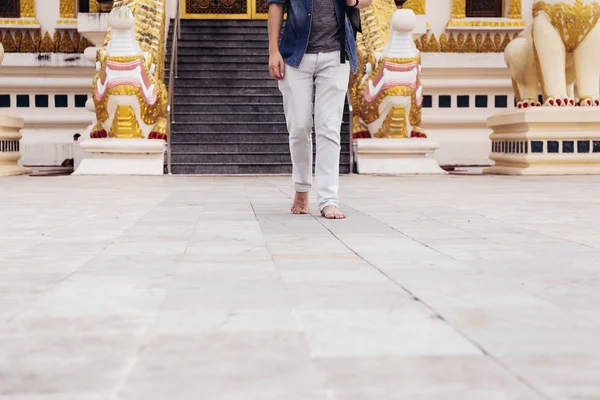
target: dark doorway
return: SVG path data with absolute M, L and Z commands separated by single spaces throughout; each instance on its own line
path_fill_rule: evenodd
M 0 3 L 0 18 L 20 18 L 20 0 L 2 0 Z
M 78 10 L 76 10 L 75 16 L 77 19 L 77 14 L 78 12 L 83 13 L 89 13 L 89 0 L 78 0 Z
M 503 17 L 503 0 L 466 0 L 466 18 L 499 18 Z

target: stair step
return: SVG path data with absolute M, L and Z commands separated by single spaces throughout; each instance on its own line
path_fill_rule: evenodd
M 226 77 L 216 78 L 187 78 L 180 76 L 178 76 L 176 86 L 179 87 L 203 87 L 207 88 L 211 87 L 222 88 L 265 88 L 272 89 L 274 88 L 278 90 L 278 84 L 276 80 L 271 78 L 265 78 L 259 79 L 252 77 L 242 77 L 230 78 Z
M 180 26 L 211 26 L 222 27 L 241 26 L 246 27 L 263 26 L 267 26 L 267 20 L 246 20 L 224 19 L 182 19 Z
M 289 151 L 287 152 L 264 152 L 224 153 L 172 153 L 172 164 L 202 164 L 213 163 L 217 164 L 224 163 L 247 164 L 272 163 L 291 163 Z M 342 154 L 339 162 L 345 163 L 349 163 L 349 154 Z
M 278 123 L 268 122 L 245 122 L 241 123 L 231 122 L 176 122 L 172 124 L 174 132 L 181 133 L 187 132 L 192 133 L 223 133 L 227 132 L 236 133 L 241 133 L 245 132 L 249 134 L 260 133 L 272 133 L 274 134 L 283 133 L 287 135 L 287 127 L 285 122 Z M 342 123 L 342 130 L 348 127 L 348 123 Z
M 234 120 L 236 124 L 254 123 L 266 123 L 283 124 L 286 122 L 285 117 L 281 110 L 275 113 L 263 112 L 237 112 L 233 110 L 230 112 L 221 112 L 217 113 L 209 112 L 200 112 L 194 111 L 188 112 L 175 110 L 175 121 L 178 123 L 185 123 L 189 122 L 196 123 L 230 123 Z
M 278 143 L 287 142 L 289 135 L 287 131 L 273 132 L 269 133 L 263 132 L 255 132 L 251 133 L 245 132 L 222 132 L 216 133 L 206 132 L 202 133 L 196 132 L 184 132 L 175 130 L 171 139 L 173 144 L 178 143 L 186 143 L 193 142 L 198 144 L 211 143 L 233 144 L 240 143 L 251 140 L 256 143 Z M 350 136 L 347 131 L 341 133 L 341 141 L 342 145 L 350 142 Z
M 268 35 L 259 34 L 237 33 L 232 33 L 226 34 L 225 32 L 221 32 L 219 36 L 219 40 L 215 41 L 215 37 L 214 33 L 206 33 L 186 32 L 186 35 L 182 34 L 180 39 L 177 41 L 182 45 L 185 43 L 210 42 L 214 41 L 215 44 L 226 42 L 242 42 L 250 44 L 253 43 L 268 43 Z M 168 44 L 172 43 L 172 39 L 170 37 L 167 42 Z
M 290 175 L 292 170 L 291 164 L 279 164 L 275 163 L 273 164 L 172 164 L 172 172 L 175 174 L 200 175 L 205 174 L 216 174 L 220 175 L 224 174 L 247 175 L 261 175 L 265 174 L 272 175 Z M 346 174 L 350 173 L 350 169 L 349 165 L 344 165 L 340 164 L 340 174 Z
M 233 52 L 238 57 L 243 58 L 260 56 L 268 58 L 269 54 L 267 45 L 255 46 L 245 46 L 241 43 L 223 43 L 222 46 L 217 47 L 211 46 L 199 45 L 187 47 L 188 46 L 178 46 L 178 57 L 195 56 L 200 56 L 204 55 L 213 56 L 231 56 Z
M 256 95 L 260 94 L 274 96 L 281 96 L 281 93 L 275 83 L 265 87 L 253 87 L 213 85 L 212 87 L 203 87 L 195 85 L 182 85 L 178 83 L 175 86 L 175 90 L 176 96 L 183 94 L 192 94 L 205 96 L 219 94 L 225 94 L 230 96 L 245 95 Z
M 176 143 L 171 143 L 171 148 L 172 154 L 185 154 L 208 153 L 230 154 L 247 153 L 289 153 L 289 144 L 286 137 L 286 140 L 282 142 L 267 143 L 247 142 L 242 143 L 238 142 L 232 143 L 218 143 L 213 142 L 207 143 L 188 142 Z M 349 142 L 342 144 L 342 153 L 349 148 Z M 313 153 L 315 151 L 316 146 L 313 140 Z
M 250 63 L 246 64 L 236 63 L 218 63 L 220 62 L 199 64 L 181 62 L 181 59 L 177 68 L 177 72 L 188 71 L 192 72 L 199 71 L 209 71 L 213 72 L 230 71 L 235 71 L 240 73 L 247 72 L 256 72 L 258 71 L 263 72 L 268 71 L 268 67 L 261 63 Z M 169 63 L 167 63 L 167 72 L 169 69 Z
M 266 94 L 256 93 L 246 94 L 242 93 L 236 95 L 216 93 L 217 94 L 211 94 L 208 99 L 207 96 L 196 93 L 181 93 L 176 90 L 175 102 L 175 106 L 180 105 L 204 102 L 210 99 L 216 105 L 235 103 L 246 100 L 249 103 L 255 104 L 260 103 L 282 103 L 282 97 L 280 93 L 274 94 Z
M 182 39 L 187 34 L 198 34 L 213 35 L 213 40 L 217 39 L 222 35 L 254 35 L 259 36 L 268 35 L 268 29 L 266 26 L 246 27 L 225 26 L 221 27 L 215 26 L 182 26 L 180 31 Z M 172 30 L 170 30 L 169 35 L 172 35 Z
M 185 54 L 178 54 L 178 62 L 202 64 L 207 63 L 225 64 L 229 63 L 247 65 L 248 63 L 255 64 L 262 64 L 265 68 L 268 64 L 268 55 L 245 56 L 241 56 L 230 54 L 218 55 L 207 55 Z M 167 61 L 171 61 L 169 57 Z
M 283 112 L 283 107 L 282 102 L 257 104 L 239 103 L 220 104 L 210 103 L 196 103 L 180 104 L 176 102 L 174 107 L 176 113 L 192 112 L 215 113 L 219 114 L 232 112 L 237 113 L 255 113 L 259 112 L 266 113 L 279 113 Z
M 210 78 L 223 79 L 231 80 L 229 79 L 247 78 L 259 80 L 271 80 L 267 67 L 258 70 L 239 70 L 235 68 L 230 68 L 232 69 L 225 68 L 218 70 L 199 70 L 179 69 L 177 72 L 177 79 L 206 79 Z M 165 74 L 167 77 L 170 71 L 166 70 Z
M 232 40 L 227 37 L 220 40 L 211 42 L 209 41 L 178 41 L 178 48 L 179 54 L 189 54 L 188 50 L 197 50 L 201 53 L 208 53 L 223 50 L 229 51 L 230 53 L 234 51 L 238 54 L 243 54 L 239 51 L 246 49 L 253 49 L 268 50 L 268 37 L 261 41 L 254 41 Z M 171 42 L 166 44 L 168 49 L 172 48 Z

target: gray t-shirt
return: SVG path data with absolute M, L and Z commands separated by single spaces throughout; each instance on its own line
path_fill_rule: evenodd
M 340 42 L 338 22 L 335 10 L 334 0 L 313 0 L 312 22 L 309 40 L 306 53 L 313 54 L 321 52 L 328 52 L 340 50 Z

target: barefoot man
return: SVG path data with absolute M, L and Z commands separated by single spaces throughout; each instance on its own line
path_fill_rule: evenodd
M 330 219 L 342 219 L 346 216 L 338 208 L 340 144 L 340 129 L 351 67 L 354 72 L 357 65 L 355 39 L 357 9 L 370 6 L 373 0 L 268 0 L 269 8 L 268 20 L 269 40 L 269 74 L 279 81 L 279 87 L 283 97 L 284 108 L 289 134 L 290 148 L 293 167 L 292 178 L 296 194 L 291 210 L 295 214 L 307 214 L 309 210 L 309 193 L 312 183 L 312 131 L 314 110 L 316 142 L 316 170 L 315 177 L 319 210 L 324 217 Z M 284 13 L 287 12 L 287 19 L 283 34 L 279 42 Z

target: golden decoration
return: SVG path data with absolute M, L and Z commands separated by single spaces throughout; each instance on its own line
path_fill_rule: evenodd
M 0 19 L 0 24 L 5 25 L 25 26 L 32 25 L 39 25 L 39 21 L 32 19 Z
M 466 0 L 452 0 L 452 19 L 462 19 L 466 18 Z
M 494 46 L 496 51 L 499 51 L 499 49 L 502 43 L 502 38 L 500 34 L 498 33 L 497 32 L 494 36 L 494 41 L 493 39 Z
M 75 1 L 73 0 L 60 0 L 59 6 L 60 8 L 60 16 L 61 18 L 72 19 L 76 18 L 75 11 Z
M 418 15 L 422 15 L 426 14 L 426 3 L 425 5 L 426 0 L 408 0 L 402 5 L 402 9 L 409 9 L 413 10 L 414 13 Z
M 62 53 L 74 53 L 76 49 L 68 31 L 65 31 L 61 38 L 59 45 L 59 52 Z
M 5 34 L 2 40 L 2 44 L 4 48 L 5 53 L 17 52 L 17 46 L 11 32 L 8 30 Z
M 600 4 L 596 2 L 592 2 L 584 5 L 582 0 L 575 0 L 573 5 L 562 2 L 554 4 L 547 4 L 542 1 L 536 2 L 533 6 L 533 17 L 535 18 L 542 12 L 546 13 L 549 17 L 553 26 L 557 29 L 565 46 L 566 52 L 572 52 L 587 36 L 596 25 L 600 17 Z
M 429 39 L 428 44 L 425 51 L 428 52 L 440 52 L 440 45 L 437 40 L 435 33 L 432 33 L 430 38 Z
M 73 34 L 73 42 L 74 52 L 78 52 L 81 37 L 78 31 L 74 31 Z
M 508 18 L 513 19 L 522 19 L 522 7 L 521 0 L 509 0 L 508 7 Z
M 497 48 L 497 47 L 492 39 L 491 34 L 488 32 L 486 35 L 484 40 L 482 44 L 479 48 L 480 53 L 491 53 L 496 52 Z
M 41 31 L 37 30 L 39 31 L 35 31 L 33 38 L 36 51 L 39 51 L 42 40 L 42 38 Z
M 475 36 L 475 41 L 478 53 L 479 52 L 480 52 L 483 41 L 483 37 L 481 33 L 477 33 Z
M 477 45 L 471 33 L 469 33 L 462 49 L 464 53 L 476 53 L 477 51 Z
M 34 41 L 33 37 L 31 35 L 30 31 L 26 31 L 26 32 L 23 39 L 21 43 L 20 50 L 21 53 L 35 53 L 37 48 Z
M 421 41 L 422 40 L 416 39 L 414 41 L 416 47 L 419 51 L 423 51 L 423 49 Z
M 513 40 L 517 38 L 517 36 L 518 38 L 520 34 L 518 33 L 514 33 L 513 36 Z
M 424 51 L 426 51 L 428 43 L 428 38 L 427 34 L 425 34 L 421 36 L 421 44 Z
M 486 28 L 484 27 L 497 28 L 506 28 L 525 27 L 526 23 L 523 21 L 485 21 L 479 20 L 469 21 L 469 19 L 464 20 L 452 20 L 448 23 L 448 27 L 479 27 Z
M 59 52 L 60 45 L 61 39 L 61 35 L 59 31 L 56 31 L 54 34 L 53 43 L 54 41 L 54 52 Z
M 19 30 L 15 33 L 15 37 L 16 51 L 19 52 L 20 52 L 21 45 L 23 38 L 23 33 Z
M 465 38 L 463 33 L 459 33 L 457 38 L 458 50 L 460 52 L 462 52 L 464 47 L 465 42 Z
M 511 41 L 510 34 L 506 34 L 501 44 L 498 48 L 498 52 L 505 52 L 503 51 L 507 48 L 506 47 L 510 42 Z
M 448 52 L 447 49 L 447 41 L 448 41 L 447 37 L 445 33 L 442 33 L 440 36 L 439 42 L 440 46 L 440 51 L 443 52 Z
M 35 18 L 35 0 L 20 0 L 20 18 Z
M 140 128 L 134 111 L 132 105 L 118 105 L 111 129 L 110 130 L 109 137 L 125 139 L 144 138 L 144 136 Z
M 381 127 L 374 137 L 381 138 L 408 138 L 406 115 L 405 106 L 393 106 L 383 122 Z
M 447 45 L 447 52 L 452 53 L 458 53 L 460 48 L 454 36 L 454 33 L 450 33 L 450 34 Z
M 98 13 L 99 11 L 99 5 L 97 1 L 95 0 L 90 0 L 89 5 L 89 9 L 90 13 Z
M 46 32 L 43 37 L 43 38 L 39 47 L 39 51 L 43 53 L 46 53 L 55 52 L 55 46 L 53 41 L 49 33 L 50 32 Z

